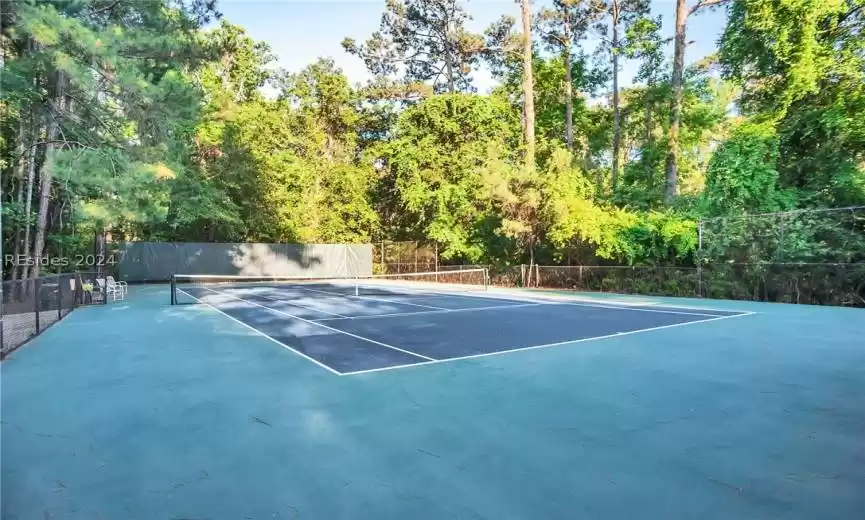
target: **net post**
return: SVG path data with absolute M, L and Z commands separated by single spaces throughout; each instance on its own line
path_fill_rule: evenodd
M 177 305 L 176 286 L 176 275 L 172 274 L 170 278 L 170 297 L 171 305 Z

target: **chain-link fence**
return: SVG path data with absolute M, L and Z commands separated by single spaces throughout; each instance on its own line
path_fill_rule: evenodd
M 697 256 L 698 262 L 703 265 L 722 262 L 742 264 L 775 263 L 779 264 L 806 263 L 810 264 L 865 263 L 865 205 L 841 208 L 802 210 L 763 214 L 739 215 L 701 220 L 698 225 L 699 245 Z
M 707 298 L 764 301 L 787 303 L 847 306 L 865 307 L 865 263 L 842 264 L 812 263 L 735 263 L 731 264 L 719 264 L 703 267 L 700 273 L 701 295 Z
M 730 216 L 703 220 L 699 223 L 697 260 L 700 295 L 713 298 L 833 305 L 865 306 L 865 274 L 865 205 L 841 208 L 812 209 L 763 214 Z
M 534 266 L 531 270 L 525 265 L 521 269 L 521 278 L 525 285 L 542 288 L 594 292 L 612 292 L 616 293 L 694 297 L 700 294 L 697 268 L 642 266 Z
M 701 220 L 698 227 L 698 247 L 691 266 L 602 266 L 594 265 L 542 266 L 440 265 L 436 247 L 416 242 L 383 242 L 375 246 L 375 271 L 381 273 L 401 273 L 450 270 L 482 267 L 489 270 L 490 285 L 508 287 L 529 287 L 577 291 L 743 300 L 865 307 L 865 206 L 841 208 L 801 210 L 766 214 L 730 216 Z M 592 261 L 584 255 L 580 259 L 586 262 Z M 569 251 L 567 258 L 569 263 L 573 256 Z
M 2 282 L 2 308 L 0 308 L 0 358 L 4 357 L 64 317 L 78 305 L 103 304 L 107 302 L 105 295 L 106 280 L 102 274 L 81 272 L 77 273 L 61 274 Z
M 376 274 L 400 274 L 426 272 L 433 272 L 439 270 L 437 246 L 415 241 L 394 242 L 383 241 L 373 244 L 373 269 Z

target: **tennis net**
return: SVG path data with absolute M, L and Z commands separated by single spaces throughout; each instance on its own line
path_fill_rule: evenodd
M 378 296 L 418 296 L 479 291 L 488 289 L 488 270 L 477 268 L 451 271 L 342 277 L 271 276 L 173 274 L 171 281 L 171 304 L 176 305 L 202 303 L 220 300 L 226 296 L 241 299 L 257 296 L 264 296 L 270 299 L 279 299 L 280 293 L 290 298 L 299 295 L 314 297 L 342 296 L 351 297 Z

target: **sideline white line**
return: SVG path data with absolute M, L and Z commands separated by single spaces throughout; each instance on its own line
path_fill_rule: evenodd
M 212 289 L 205 288 L 217 294 L 222 294 L 246 303 L 280 314 L 317 326 L 364 341 L 375 344 L 416 357 L 432 361 L 435 359 L 410 351 L 406 350 L 384 343 L 335 328 L 304 318 L 285 312 L 251 301 L 228 294 L 219 292 Z
M 341 293 L 337 293 L 326 291 L 305 288 L 304 290 L 314 292 L 325 294 L 333 295 L 345 298 L 351 298 L 385 302 L 397 304 L 440 310 L 448 310 L 443 307 L 441 307 L 397 301 L 386 299 L 363 296 L 349 295 Z
M 324 318 L 312 320 L 316 322 L 329 321 L 337 321 L 345 319 L 353 320 L 362 319 L 371 319 L 389 317 L 396 317 L 422 315 L 452 313 L 457 313 L 479 311 L 505 309 L 539 306 L 556 305 L 556 303 L 531 303 L 512 305 L 503 305 L 480 307 L 436 310 L 398 313 L 394 313 L 354 316 L 338 318 Z
M 756 312 L 746 312 L 748 313 L 716 317 L 708 319 L 673 324 L 605 335 L 587 338 L 523 347 L 511 348 L 504 350 L 486 353 L 435 360 L 413 364 L 399 365 L 366 370 L 339 373 L 343 376 L 356 375 L 419 366 L 424 366 L 462 360 L 482 358 L 528 350 L 535 350 L 558 346 L 612 338 L 658 330 L 678 327 L 752 315 Z
M 282 347 L 325 369 L 334 374 L 339 375 L 343 374 L 295 349 L 258 329 L 228 314 L 223 311 L 180 289 L 177 289 L 202 304 L 232 320 L 237 323 L 251 330 Z

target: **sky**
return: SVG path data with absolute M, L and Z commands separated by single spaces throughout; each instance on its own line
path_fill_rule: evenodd
M 362 44 L 379 27 L 381 16 L 385 9 L 385 0 L 220 0 L 217 7 L 227 20 L 236 25 L 242 26 L 253 39 L 267 42 L 278 59 L 277 66 L 291 72 L 297 72 L 321 57 L 331 57 L 352 83 L 364 83 L 371 77 L 361 60 L 345 52 L 341 46 L 342 39 L 350 37 Z M 722 10 L 701 12 L 689 19 L 687 38 L 691 43 L 686 54 L 686 63 L 691 63 L 713 52 L 723 29 L 726 15 Z M 473 19 L 468 26 L 469 30 L 480 33 L 503 14 L 510 14 L 519 20 L 519 5 L 513 0 L 470 0 L 462 3 Z M 651 0 L 652 15 L 662 15 L 663 37 L 672 37 L 675 17 L 675 0 Z M 485 69 L 474 74 L 474 83 L 480 93 L 487 92 L 496 84 Z M 637 63 L 627 61 L 622 67 L 620 83 L 628 87 L 636 71 Z M 550 0 L 533 0 L 533 10 L 548 4 Z M 672 43 L 665 54 L 672 56 Z M 586 43 L 591 48 L 594 44 L 590 41 Z

